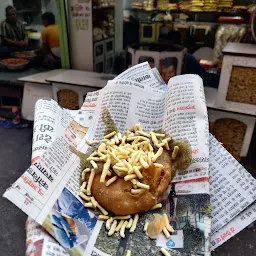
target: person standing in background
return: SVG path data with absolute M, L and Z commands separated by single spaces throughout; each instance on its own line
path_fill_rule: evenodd
M 6 15 L 6 19 L 5 20 L 1 22 L 0 26 L 1 34 L 1 40 L 0 57 L 5 58 L 5 57 L 9 57 L 12 52 L 26 50 L 28 46 L 28 39 L 25 33 L 25 29 L 22 23 L 19 21 L 17 19 L 16 9 L 12 6 L 7 6 L 5 10 Z
M 183 61 L 183 65 L 181 74 L 196 74 L 200 76 L 202 78 L 204 86 L 212 87 L 214 88 L 218 88 L 219 80 L 219 75 L 214 74 L 212 73 L 208 73 L 201 65 L 198 61 L 192 54 L 186 53 L 184 55 Z M 177 45 L 182 45 L 181 40 L 181 36 L 180 32 L 176 31 L 171 31 L 166 35 L 162 35 L 159 40 L 160 42 Z M 176 64 L 171 66 L 167 73 L 164 69 L 164 71 L 167 75 L 166 77 L 164 73 L 164 76 L 163 78 L 167 84 L 169 80 L 172 76 L 176 75 L 177 61 L 176 59 Z
M 51 12 L 45 12 L 42 16 L 42 22 L 45 27 L 42 31 L 41 39 L 42 41 L 42 47 L 39 49 L 35 51 L 37 55 L 41 55 L 43 58 L 42 65 L 52 69 L 60 67 L 60 58 L 59 37 L 59 32 L 58 25 L 55 24 L 55 17 L 53 13 Z

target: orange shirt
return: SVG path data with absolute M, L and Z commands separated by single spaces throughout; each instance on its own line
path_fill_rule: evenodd
M 57 25 L 55 24 L 53 24 L 46 27 L 42 30 L 42 43 L 47 44 L 50 50 L 51 49 L 57 47 L 59 47 L 59 30 Z

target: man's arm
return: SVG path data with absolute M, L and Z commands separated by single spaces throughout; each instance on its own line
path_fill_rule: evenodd
M 10 46 L 21 47 L 25 46 L 24 41 L 17 41 L 9 39 L 6 37 L 2 37 L 2 40 L 7 44 Z

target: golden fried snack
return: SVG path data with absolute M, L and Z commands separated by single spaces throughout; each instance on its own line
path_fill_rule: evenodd
M 16 58 L 8 58 L 10 59 L 5 59 L 1 61 L 2 64 L 7 65 L 23 65 L 28 63 L 28 61 L 24 59 Z
M 187 141 L 175 142 L 162 131 L 156 132 L 152 129 L 149 133 L 142 131 L 140 124 L 135 125 L 130 131 L 127 131 L 123 134 L 119 133 L 107 110 L 102 115 L 106 128 L 106 132 L 104 138 L 101 142 L 87 138 L 85 140 L 90 147 L 85 154 L 78 151 L 73 147 L 70 148 L 73 153 L 77 155 L 80 159 L 81 174 L 80 179 L 80 191 L 79 196 L 83 201 L 85 207 L 95 210 L 100 213 L 99 220 L 106 221 L 106 228 L 108 231 L 108 237 L 118 232 L 123 239 L 125 236 L 125 229 L 129 229 L 130 234 L 135 231 L 139 218 L 139 212 L 153 211 L 162 207 L 160 201 L 169 184 L 174 176 L 176 170 L 184 170 L 190 165 L 192 157 L 191 152 L 191 147 Z M 160 216 L 161 221 L 160 230 L 154 228 L 155 222 L 149 223 L 144 227 L 144 231 L 153 239 L 159 232 L 163 232 L 166 237 L 170 237 L 170 232 L 174 230 L 169 224 L 167 216 Z M 159 222 L 157 217 L 156 221 Z
M 140 181 L 142 183 L 150 186 L 150 190 L 143 189 L 137 194 L 130 193 L 134 186 L 130 181 L 126 181 L 122 178 L 118 178 L 114 183 L 109 186 L 106 186 L 105 183 L 101 183 L 100 180 L 101 175 L 97 174 L 94 178 L 92 186 L 92 194 L 95 198 L 106 210 L 115 214 L 116 215 L 127 215 L 136 213 L 141 212 L 145 212 L 149 210 L 156 204 L 157 204 L 158 200 L 167 188 L 170 182 L 171 176 L 171 159 L 169 154 L 165 149 L 162 154 L 158 159 L 157 163 L 163 164 L 164 168 L 155 167 L 153 163 L 146 169 L 142 169 L 141 173 L 143 177 Z M 106 179 L 108 180 L 112 178 L 111 177 Z
M 82 157 L 81 153 L 77 153 L 81 160 L 82 174 L 82 182 L 86 182 L 86 190 L 85 187 L 80 191 L 86 195 L 79 195 L 84 199 L 92 202 L 85 204 L 89 207 L 93 206 L 97 208 L 101 207 L 105 213 L 109 212 L 116 215 L 128 215 L 147 211 L 154 207 L 161 207 L 158 203 L 159 199 L 166 190 L 170 182 L 172 174 L 172 164 L 173 154 L 177 155 L 179 148 L 176 146 L 172 152 L 169 144 L 172 140 L 163 133 L 156 133 L 152 131 L 149 133 L 143 132 L 139 124 L 123 135 L 115 131 L 111 131 L 106 135 L 100 144 L 96 141 L 92 141 L 86 139 L 87 144 L 91 146 L 86 155 Z
M 35 56 L 35 52 L 33 51 L 25 51 L 23 52 L 15 52 L 15 56 L 19 58 L 24 58 L 31 57 Z

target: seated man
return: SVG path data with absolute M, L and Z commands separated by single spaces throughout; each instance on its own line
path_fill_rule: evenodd
M 54 14 L 50 12 L 47 12 L 42 15 L 42 21 L 45 27 L 42 31 L 42 46 L 40 49 L 36 50 L 36 54 L 42 55 L 43 59 L 43 60 L 42 64 L 47 67 L 50 68 L 56 68 L 60 67 L 60 60 L 59 39 L 59 31 L 58 27 L 55 23 L 55 18 Z
M 7 6 L 5 12 L 6 10 L 6 19 L 2 22 L 0 26 L 2 43 L 1 46 L 2 46 L 0 50 L 0 57 L 4 58 L 5 57 L 9 57 L 10 53 L 13 51 L 19 51 L 24 50 L 27 48 L 28 44 L 28 39 L 25 34 L 25 30 L 24 27 L 21 22 L 17 20 L 16 9 L 12 6 Z

